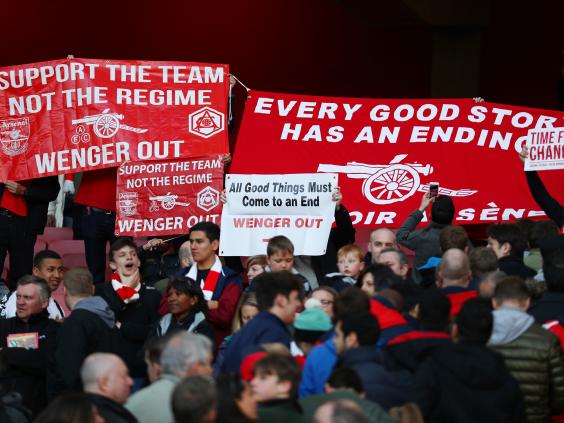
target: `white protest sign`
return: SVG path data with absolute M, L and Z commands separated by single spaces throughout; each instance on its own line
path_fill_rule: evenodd
M 291 240 L 295 248 L 294 255 L 324 255 L 331 227 L 334 220 L 335 203 L 332 199 L 332 192 L 338 185 L 338 175 L 324 174 L 256 175 L 241 175 L 235 174 L 227 175 L 225 181 L 225 189 L 227 201 L 223 208 L 221 224 L 220 256 L 248 256 L 266 254 L 266 249 L 269 239 L 277 235 L 284 235 Z
M 525 163 L 525 170 L 549 170 L 564 169 L 564 126 L 550 129 L 535 129 L 528 132 L 527 145 L 529 153 Z

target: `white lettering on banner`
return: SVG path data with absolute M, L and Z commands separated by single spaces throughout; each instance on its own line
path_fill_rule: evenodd
M 202 73 L 202 69 L 198 66 L 192 66 L 190 67 L 178 65 L 163 65 L 158 67 L 162 72 L 162 81 L 165 83 L 187 83 L 191 84 L 195 82 L 200 83 L 222 83 L 224 79 L 224 74 L 222 66 L 217 68 L 206 66 L 203 69 L 203 76 Z
M 140 142 L 137 147 L 137 155 L 140 160 L 157 159 L 176 158 L 180 157 L 180 146 L 185 142 L 181 140 L 175 140 L 173 141 L 157 141 L 153 142 L 145 141 Z M 169 147 L 171 145 L 173 146 L 173 150 L 172 157 L 170 155 L 170 151 Z
M 145 106 L 150 105 L 156 106 L 167 105 L 211 105 L 211 90 L 163 90 L 155 89 L 151 90 L 145 89 L 135 89 L 117 88 L 116 93 L 116 104 L 139 105 Z
M 351 105 L 346 103 L 341 104 L 325 102 L 299 102 L 292 100 L 287 103 L 283 100 L 275 100 L 271 98 L 259 97 L 257 101 L 254 112 L 260 114 L 272 114 L 275 103 L 275 114 L 284 117 L 289 116 L 294 109 L 297 118 L 302 118 L 331 119 L 333 120 L 341 118 L 348 121 L 353 119 L 354 114 L 363 106 L 360 104 Z M 334 112 L 338 112 L 339 116 Z
M 118 225 L 120 233 L 127 232 L 163 231 L 178 230 L 183 230 L 184 218 L 177 216 L 172 217 L 161 217 L 153 219 L 140 219 L 118 220 Z
M 119 163 L 130 160 L 129 148 L 129 144 L 125 142 L 117 142 L 115 143 L 105 144 L 98 146 L 83 147 L 79 149 L 65 150 L 54 152 L 38 154 L 35 155 L 36 164 L 38 173 L 64 172 L 71 171 L 82 168 Z
M 70 81 L 82 80 L 86 78 L 92 79 L 95 78 L 95 72 L 99 65 L 92 63 L 86 63 L 72 62 L 70 63 L 64 63 L 54 66 L 43 66 L 36 68 L 31 67 L 23 69 L 16 69 L 8 71 L 0 71 L 0 91 L 10 88 L 17 88 L 30 87 L 38 80 L 41 85 L 47 85 L 53 77 L 55 81 L 60 83 Z

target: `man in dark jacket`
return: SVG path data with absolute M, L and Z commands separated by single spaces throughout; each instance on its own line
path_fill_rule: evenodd
M 510 276 L 518 276 L 524 279 L 530 278 L 534 278 L 536 274 L 534 270 L 526 266 L 523 261 L 523 254 L 527 246 L 527 241 L 525 236 L 517 225 L 513 224 L 496 224 L 489 227 L 487 231 L 488 237 L 488 247 L 492 249 L 498 258 L 498 264 L 499 270 Z
M 527 421 L 531 423 L 549 421 L 551 415 L 556 415 L 564 411 L 564 360 L 562 350 L 558 338 L 535 322 L 533 317 L 526 313 L 530 302 L 530 295 L 523 280 L 517 277 L 508 277 L 497 285 L 492 302 L 495 309 L 493 313 L 494 317 L 493 332 L 488 345 L 505 356 L 505 364 L 519 383 L 524 396 L 527 416 Z
M 47 308 L 50 292 L 46 281 L 36 277 L 27 275 L 18 280 L 17 295 L 17 308 L 16 317 L 0 320 L 0 336 L 1 360 L 0 384 L 8 391 L 18 392 L 22 396 L 24 405 L 35 415 L 47 405 L 46 388 L 47 367 L 49 356 L 52 354 L 59 324 L 53 320 L 49 319 Z
M 543 258 L 543 272 L 547 288 L 547 290 L 539 301 L 530 308 L 528 312 L 532 315 L 539 324 L 543 324 L 549 321 L 557 320 L 564 310 L 564 250 L 560 249 Z
M 380 330 L 377 319 L 370 314 L 358 315 L 347 314 L 337 321 L 335 328 L 335 342 L 337 353 L 341 356 L 337 366 L 351 368 L 357 372 L 361 379 L 367 399 L 375 402 L 387 411 L 392 407 L 402 405 L 407 399 L 406 393 L 411 381 L 409 373 L 403 370 L 393 371 L 384 366 L 382 355 L 375 348 L 380 334 Z
M 446 251 L 443 255 L 441 262 L 439 263 L 436 284 L 447 296 L 451 305 L 450 312 L 451 316 L 456 315 L 460 310 L 464 302 L 477 296 L 477 290 L 469 289 L 468 287 L 471 276 L 470 263 L 467 255 L 461 250 L 454 248 Z
M 426 361 L 417 368 L 411 399 L 420 407 L 426 422 L 455 422 L 459 423 L 472 422 L 478 423 L 525 422 L 525 415 L 522 395 L 517 383 L 505 367 L 503 357 L 485 346 L 491 334 L 493 321 L 490 305 L 487 301 L 475 298 L 465 302 L 457 316 L 451 333 L 456 342 L 443 345 L 432 350 Z
M 55 200 L 58 194 L 60 187 L 57 176 L 41 178 L 21 182 L 7 181 L 0 185 L 0 264 L 4 263 L 6 253 L 10 251 L 10 278 L 8 286 L 13 291 L 19 278 L 25 274 L 30 274 L 32 270 L 34 245 L 38 234 L 43 233 L 47 219 L 48 202 Z
M 229 344 L 225 353 L 225 359 L 219 373 L 239 372 L 241 363 L 247 352 L 254 352 L 258 346 L 264 343 L 280 343 L 289 348 L 292 338 L 288 330 L 287 326 L 293 323 L 297 310 L 301 307 L 303 295 L 303 284 L 299 278 L 289 272 L 266 272 L 257 276 L 253 281 L 256 286 L 256 293 L 258 305 L 260 312 L 235 334 Z
M 113 354 L 103 353 L 95 353 L 88 356 L 81 367 L 80 374 L 84 390 L 96 408 L 99 414 L 104 418 L 106 422 L 119 423 L 137 423 L 136 417 L 128 410 L 123 405 L 128 399 L 133 381 L 129 375 L 128 369 L 124 362 L 117 356 Z
M 59 331 L 55 350 L 54 379 L 49 384 L 49 396 L 53 397 L 65 390 L 81 390 L 81 385 L 79 374 L 84 359 L 89 355 L 95 352 L 104 352 L 117 353 L 119 349 L 119 334 L 115 325 L 114 313 L 102 298 L 92 296 L 94 289 L 92 274 L 87 269 L 77 268 L 64 273 L 63 284 L 65 302 L 68 308 L 72 310 L 71 315 L 65 319 Z

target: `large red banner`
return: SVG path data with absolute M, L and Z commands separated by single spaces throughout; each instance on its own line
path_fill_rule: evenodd
M 439 193 L 452 196 L 457 210 L 455 224 L 488 223 L 542 215 L 528 190 L 522 164 L 517 154 L 525 144 L 528 130 L 564 126 L 562 112 L 518 107 L 464 99 L 424 100 L 389 100 L 319 97 L 250 91 L 245 109 L 231 168 L 232 173 L 300 173 L 323 172 L 338 173 L 345 204 L 356 226 L 369 227 L 381 225 L 396 227 L 418 206 L 424 193 L 428 191 L 430 182 L 439 182 Z M 549 191 L 564 202 L 563 170 L 543 172 L 542 177 Z
M 67 59 L 0 68 L 0 181 L 17 180 L 117 166 L 127 161 L 176 158 L 211 153 L 228 153 L 227 126 L 228 66 L 199 63 L 78 59 Z
M 209 221 L 219 224 L 222 207 L 220 200 L 220 193 L 223 188 L 223 164 L 221 159 L 216 156 L 192 157 L 188 159 L 180 159 L 123 163 L 118 170 L 116 201 L 116 235 L 144 236 L 151 235 L 161 236 L 187 233 L 191 226 L 201 221 Z

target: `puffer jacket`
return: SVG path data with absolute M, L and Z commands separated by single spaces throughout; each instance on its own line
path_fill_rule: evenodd
M 494 311 L 494 327 L 489 346 L 503 355 L 508 369 L 519 383 L 525 399 L 527 422 L 550 422 L 550 415 L 555 415 L 564 411 L 564 359 L 560 343 L 556 336 L 535 323 L 533 318 L 524 312 L 513 308 L 501 308 Z

